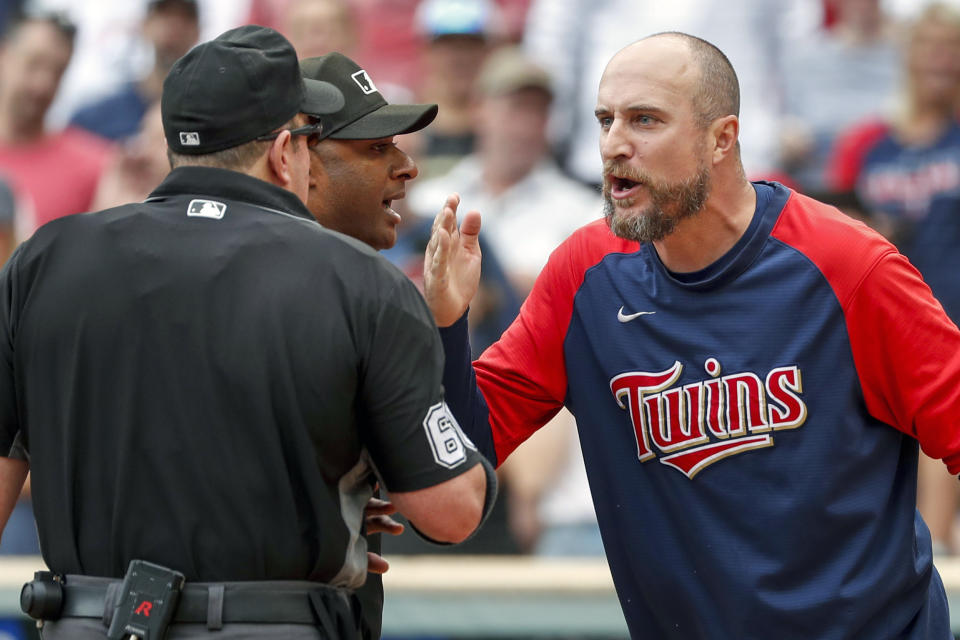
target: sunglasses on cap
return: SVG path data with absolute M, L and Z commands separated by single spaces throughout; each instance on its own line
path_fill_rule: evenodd
M 289 131 L 292 137 L 302 135 L 307 137 L 307 146 L 313 148 L 322 140 L 322 133 L 323 127 L 321 122 L 317 121 L 304 126 L 292 129 L 285 129 L 268 134 L 262 135 L 254 139 L 257 141 L 267 141 L 275 139 L 284 131 Z

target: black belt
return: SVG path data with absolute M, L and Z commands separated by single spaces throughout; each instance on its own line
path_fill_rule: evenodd
M 349 596 L 343 591 L 327 585 L 318 584 L 290 587 L 282 583 L 234 583 L 214 584 L 187 583 L 182 590 L 173 620 L 177 623 L 204 623 L 214 630 L 227 623 L 278 623 L 314 625 L 323 622 L 328 615 L 345 622 L 354 618 Z M 82 577 L 66 576 L 64 582 L 63 604 L 60 617 L 102 618 L 107 622 L 119 597 L 120 581 L 114 581 L 101 584 L 70 584 L 88 581 Z

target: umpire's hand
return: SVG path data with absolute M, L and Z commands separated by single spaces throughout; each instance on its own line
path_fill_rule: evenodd
M 397 512 L 396 508 L 391 502 L 371 497 L 365 508 L 366 534 L 383 533 L 394 535 L 400 535 L 404 530 L 404 525 L 394 520 L 389 516 Z M 389 564 L 383 557 L 376 553 L 368 552 L 368 571 L 372 573 L 383 574 L 389 569 Z

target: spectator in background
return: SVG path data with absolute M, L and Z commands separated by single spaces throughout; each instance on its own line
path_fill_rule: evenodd
M 927 7 L 916 20 L 909 35 L 906 63 L 905 91 L 899 110 L 887 119 L 862 122 L 840 136 L 830 162 L 830 185 L 837 190 L 855 189 L 875 226 L 893 240 L 920 272 L 954 323 L 960 323 L 960 148 L 960 127 L 956 116 L 960 94 L 960 12 L 941 3 Z M 937 463 L 921 455 L 918 506 L 931 531 L 935 550 L 946 553 L 952 550 L 952 531 L 960 493 L 958 482 Z
M 91 209 L 100 210 L 132 202 L 144 200 L 160 184 L 170 171 L 170 167 L 166 152 L 167 147 L 164 135 L 159 100 L 145 114 L 141 123 L 139 132 L 125 143 L 112 158 L 102 173 Z
M 278 29 L 285 34 L 294 46 L 301 60 L 319 57 L 335 51 L 355 60 L 359 43 L 358 38 L 357 20 L 360 14 L 352 0 L 286 0 L 275 4 L 274 8 L 278 13 Z M 363 68 L 372 76 L 376 76 L 378 92 L 396 102 L 409 102 L 414 93 L 406 87 L 398 85 L 389 78 L 384 78 L 372 71 L 367 65 Z
M 120 140 L 136 134 L 147 111 L 160 97 L 163 81 L 174 62 L 184 55 L 197 42 L 199 35 L 198 8 L 195 0 L 150 0 L 142 26 L 142 35 L 152 48 L 153 66 L 145 76 L 125 83 L 118 90 L 79 109 L 71 120 L 71 124 L 112 140 Z
M 602 202 L 600 194 L 563 175 L 551 157 L 547 127 L 553 93 L 550 75 L 515 47 L 504 47 L 492 53 L 480 71 L 474 95 L 472 128 L 477 150 L 458 162 L 448 173 L 413 185 L 409 204 L 419 216 L 429 217 L 450 192 L 459 192 L 464 210 L 480 210 L 484 216 L 484 238 L 495 250 L 516 289 L 524 295 L 529 290 L 552 250 L 577 228 L 602 215 Z
M 405 87 L 412 92 L 422 76 L 420 59 L 421 41 L 415 23 L 416 8 L 422 0 L 349 0 L 353 10 L 358 41 L 355 54 L 350 56 L 361 63 L 368 72 L 377 79 L 378 87 L 388 84 Z
M 498 30 L 496 8 L 491 0 L 423 0 L 416 11 L 416 25 L 423 40 L 422 63 L 422 79 L 417 88 L 419 101 L 439 104 L 439 114 L 431 129 L 424 134 L 422 166 L 427 176 L 438 175 L 448 169 L 458 159 L 474 150 L 474 131 L 471 106 L 476 79 L 484 60 L 497 39 Z
M 826 163 L 836 135 L 856 121 L 868 116 L 877 116 L 890 107 L 896 91 L 901 65 L 899 44 L 893 21 L 886 16 L 879 0 L 825 0 L 834 20 L 830 28 L 823 28 L 808 38 L 800 40 L 784 50 L 784 73 L 788 81 L 784 83 L 784 120 L 781 126 L 780 151 L 783 167 L 804 193 L 826 189 Z
M 75 30 L 72 24 L 55 14 L 26 17 L 14 24 L 0 42 L 0 174 L 6 174 L 14 190 L 24 202 L 24 213 L 16 223 L 18 238 L 23 239 L 39 226 L 55 218 L 88 210 L 102 170 L 110 153 L 108 145 L 99 138 L 74 128 L 49 133 L 45 127 L 45 116 L 56 93 L 62 76 L 71 59 Z
M 147 0 L 138 0 L 134 2 L 91 2 L 87 0 L 29 0 L 30 13 L 42 14 L 56 12 L 66 17 L 77 28 L 70 64 L 60 83 L 56 98 L 47 113 L 47 126 L 54 130 L 64 128 L 78 108 L 116 89 L 124 82 L 149 67 L 148 53 L 140 35 L 140 30 Z
M 316 57 L 335 51 L 351 57 L 355 48 L 357 35 L 351 8 L 347 0 L 290 0 L 283 9 L 280 29 L 287 37 L 293 45 L 301 59 Z

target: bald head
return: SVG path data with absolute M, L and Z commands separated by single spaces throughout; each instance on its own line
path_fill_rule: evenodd
M 695 115 L 700 126 L 704 127 L 718 118 L 730 115 L 739 116 L 740 96 L 738 79 L 730 62 L 721 50 L 706 40 L 680 32 L 664 32 L 649 36 L 624 48 L 620 53 L 624 53 L 633 48 L 639 48 L 647 41 L 667 39 L 681 45 L 683 50 L 688 54 L 688 61 L 696 71 L 696 78 L 693 83 L 691 97 Z
M 599 128 L 599 147 L 604 166 L 605 211 L 610 227 L 618 236 L 644 242 L 660 242 L 681 228 L 690 228 L 692 218 L 704 210 L 722 212 L 726 204 L 753 214 L 752 205 L 741 207 L 747 200 L 755 199 L 755 192 L 745 178 L 739 156 L 739 92 L 735 73 L 725 56 L 717 48 L 702 40 L 680 33 L 663 33 L 637 41 L 618 52 L 607 65 L 599 83 L 595 113 Z

